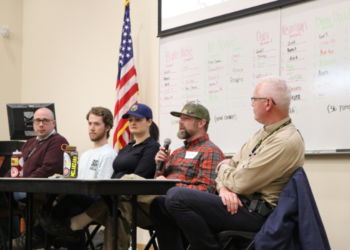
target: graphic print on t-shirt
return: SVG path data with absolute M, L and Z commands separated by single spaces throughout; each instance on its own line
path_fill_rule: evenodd
M 90 170 L 96 171 L 96 169 L 98 165 L 98 160 L 93 160 L 93 161 L 90 167 Z

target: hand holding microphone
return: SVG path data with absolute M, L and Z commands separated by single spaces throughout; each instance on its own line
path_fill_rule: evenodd
M 171 142 L 172 141 L 168 138 L 166 138 L 164 142 L 164 143 L 163 147 L 160 147 L 160 151 L 157 154 L 155 158 L 157 166 L 156 176 L 157 176 L 161 173 L 164 168 L 164 163 L 166 163 L 169 159 L 169 157 L 171 150 L 169 150 L 169 146 Z

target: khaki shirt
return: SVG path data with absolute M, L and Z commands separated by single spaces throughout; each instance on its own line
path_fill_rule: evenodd
M 255 152 L 251 155 L 252 151 L 259 141 L 267 136 L 291 118 L 287 117 L 279 122 L 266 127 L 260 130 L 252 137 L 248 141 L 234 156 L 231 160 L 230 165 L 224 164 L 220 167 L 216 181 L 218 190 L 222 187 L 226 187 L 231 191 L 252 200 L 254 191 L 262 193 L 261 198 L 276 207 L 279 196 L 283 188 L 296 169 L 303 166 L 304 162 L 304 156 L 305 150 L 304 141 L 300 133 L 295 127 L 293 123 L 291 123 L 282 128 L 265 140 Z

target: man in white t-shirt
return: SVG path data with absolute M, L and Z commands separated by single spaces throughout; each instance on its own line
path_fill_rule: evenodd
M 80 158 L 79 161 L 78 179 L 110 179 L 113 173 L 113 161 L 117 155 L 113 148 L 108 144 L 107 140 L 109 136 L 110 131 L 113 126 L 113 115 L 108 109 L 100 107 L 93 107 L 88 113 L 86 118 L 88 121 L 89 134 L 90 138 L 93 143 L 93 148 L 83 153 Z
M 110 110 L 102 107 L 93 107 L 88 113 L 86 117 L 88 123 L 88 127 L 90 139 L 93 143 L 93 147 L 81 155 L 79 159 L 78 179 L 110 179 L 113 173 L 113 162 L 117 155 L 117 154 L 108 143 L 109 134 L 113 126 L 114 117 Z M 52 218 L 63 220 L 81 213 L 94 203 L 99 197 L 92 197 L 81 195 L 65 195 L 50 212 Z M 85 249 L 85 239 L 83 233 L 80 235 L 73 235 L 72 238 L 66 239 L 70 241 L 68 248 L 70 250 Z M 42 238 L 43 232 L 41 228 L 34 228 L 34 237 L 38 238 Z M 49 239 L 50 243 L 51 243 L 53 239 Z
M 93 143 L 93 148 L 83 153 L 79 160 L 78 179 L 110 179 L 113 173 L 113 162 L 117 155 L 113 148 L 108 143 L 109 134 L 113 124 L 114 118 L 110 110 L 102 107 L 93 107 L 88 113 L 86 117 L 88 124 L 89 133 L 90 139 Z M 58 202 L 51 212 L 51 217 L 54 218 L 60 219 L 75 215 L 80 211 L 85 211 L 89 206 L 93 204 L 98 197 L 93 197 L 82 195 L 66 195 L 63 199 Z

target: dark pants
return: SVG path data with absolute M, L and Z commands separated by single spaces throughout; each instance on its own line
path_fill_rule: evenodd
M 94 196 L 94 197 L 82 195 L 66 195 L 63 199 L 58 202 L 56 206 L 54 206 L 51 212 L 51 216 L 56 219 L 65 219 L 69 217 L 75 216 L 81 213 L 82 213 L 93 204 L 101 197 L 97 196 Z
M 4 217 L 0 218 L 0 249 L 2 244 L 2 249 L 8 250 L 9 232 L 9 224 L 10 218 L 8 217 Z M 13 219 L 13 225 L 12 238 L 16 238 L 20 236 L 20 220 L 18 216 L 13 216 L 12 221 Z M 0 205 L 2 209 L 4 209 L 8 207 L 8 200 L 4 192 L 0 192 Z M 13 202 L 13 207 L 17 207 L 17 203 Z
M 152 211 L 152 209 L 160 206 L 161 201 L 155 200 L 151 207 L 151 214 L 155 217 L 156 230 L 161 250 L 179 250 L 184 249 L 179 232 L 181 228 L 191 247 L 191 250 L 221 250 L 220 245 L 215 236 L 216 233 L 227 230 L 235 230 L 257 232 L 259 231 L 266 219 L 259 215 L 250 212 L 244 207 L 239 207 L 238 212 L 233 215 L 227 211 L 226 207 L 219 196 L 199 191 L 181 187 L 176 187 L 169 190 L 166 196 L 165 203 L 165 207 L 168 214 L 171 215 L 171 220 L 168 219 L 169 216 Z
M 188 242 L 185 237 L 182 231 L 179 227 L 175 220 L 167 210 L 165 206 L 165 202 L 166 196 L 159 196 L 154 199 L 151 204 L 150 209 L 150 214 L 154 224 L 154 228 L 155 228 L 160 249 L 172 249 L 176 250 L 183 249 L 187 249 L 188 245 Z M 177 239 L 182 246 L 182 248 L 178 248 L 170 246 L 167 237 L 168 234 L 170 234 L 169 237 L 173 237 Z
M 0 246 L 0 249 L 8 250 L 9 248 L 8 249 L 9 233 L 8 235 L 9 222 L 10 218 L 8 217 L 2 217 L 4 218 L 0 218 L 0 240 L 2 244 L 2 249 Z M 12 237 L 15 238 L 19 237 L 20 235 L 20 220 L 18 216 L 14 216 L 12 219 L 13 221 L 13 226 Z
M 63 220 L 77 215 L 82 213 L 94 203 L 99 198 L 98 196 L 94 197 L 87 196 L 83 195 L 66 195 L 63 199 L 58 202 L 56 206 L 52 209 L 51 213 L 51 217 L 56 219 Z M 81 230 L 80 240 L 76 243 L 71 242 L 67 242 L 68 248 L 74 250 L 80 249 L 81 250 L 86 249 L 85 242 L 85 232 Z M 40 226 L 35 227 L 33 232 L 37 236 L 43 237 L 44 230 Z M 53 237 L 48 237 L 49 241 L 52 245 L 54 239 Z

